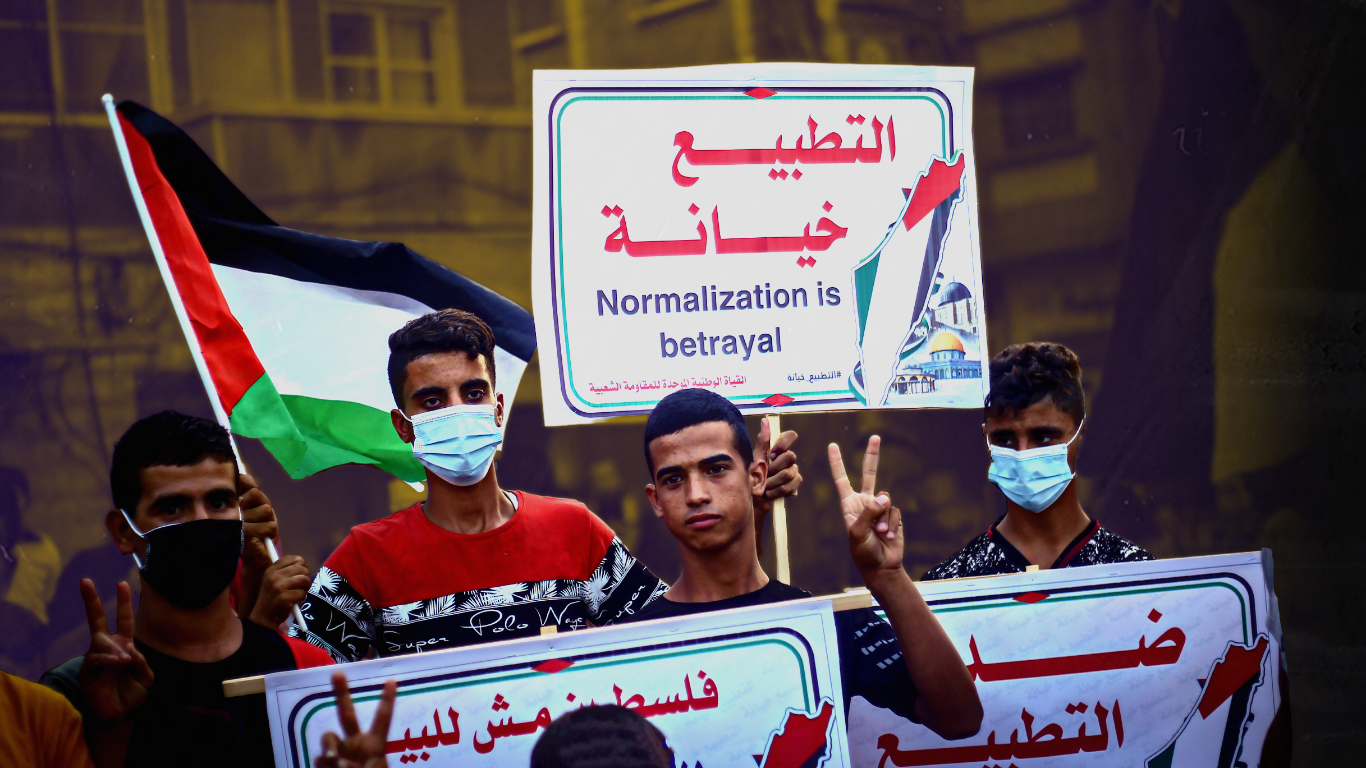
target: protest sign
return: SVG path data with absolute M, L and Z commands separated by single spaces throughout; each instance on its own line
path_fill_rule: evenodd
M 754 765 L 758 756 L 758 768 L 796 768 L 807 765 L 848 766 L 844 714 L 832 610 L 829 600 L 816 599 L 791 603 L 358 662 L 345 666 L 361 722 L 371 722 L 383 681 L 392 677 L 401 683 L 387 746 L 391 761 L 438 766 L 525 766 L 540 732 L 563 713 L 593 703 L 619 703 L 649 718 L 665 735 L 679 766 Z M 276 766 L 312 766 L 324 732 L 340 730 L 327 667 L 267 675 L 265 686 Z
M 1120 564 L 921 584 L 920 590 L 969 666 L 986 713 L 980 733 L 953 743 L 856 697 L 848 714 L 851 764 L 871 768 L 918 766 L 1113 766 L 1229 768 L 1258 765 L 1267 732 L 1280 706 L 1280 632 L 1267 552 Z
M 616 71 L 537 71 L 533 78 L 534 201 L 532 271 L 545 420 L 551 426 L 646 412 L 671 391 L 692 386 L 712 389 L 746 410 L 821 411 L 869 408 L 980 407 L 984 393 L 985 325 L 981 300 L 970 68 L 776 64 L 755 64 L 668 70 Z

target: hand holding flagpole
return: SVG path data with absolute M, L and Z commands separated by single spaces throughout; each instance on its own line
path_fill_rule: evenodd
M 199 374 L 207 392 L 216 420 L 227 431 L 237 460 L 239 473 L 246 472 L 232 434 L 231 423 L 223 407 L 177 287 L 140 187 L 112 95 L 106 93 L 101 98 L 113 132 L 119 155 L 139 217 L 142 223 L 157 265 Z M 293 619 L 302 631 L 308 628 L 297 605 L 292 610 Z M 278 561 L 279 556 L 272 540 L 266 539 L 266 550 L 272 562 Z

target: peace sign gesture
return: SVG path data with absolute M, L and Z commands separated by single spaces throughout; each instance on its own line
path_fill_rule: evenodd
M 851 554 L 866 582 L 878 576 L 890 575 L 903 569 L 904 540 L 900 510 L 891 505 L 889 496 L 885 493 L 875 495 L 875 490 L 880 448 L 880 436 L 870 436 L 863 463 L 860 492 L 854 492 L 845 470 L 840 450 L 837 444 L 831 443 L 828 448 L 829 462 L 838 493 L 849 540 Z
M 110 634 L 101 600 L 91 579 L 83 579 L 80 583 L 80 592 L 85 604 L 91 638 L 90 646 L 83 659 L 78 675 L 83 695 L 94 713 L 100 720 L 109 723 L 125 720 L 146 701 L 154 676 L 145 658 L 134 645 L 134 615 L 131 599 L 131 590 L 125 581 L 117 585 L 116 631 Z
M 331 677 L 338 715 L 345 737 L 340 737 L 334 732 L 325 733 L 322 740 L 323 752 L 315 761 L 315 768 L 387 768 L 387 738 L 396 698 L 397 682 L 392 679 L 385 681 L 370 730 L 366 732 L 361 731 L 350 693 L 347 678 L 343 671 L 335 671 Z

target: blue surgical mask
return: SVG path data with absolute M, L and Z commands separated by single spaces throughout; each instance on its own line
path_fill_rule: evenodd
M 1042 512 L 1057 500 L 1075 477 L 1068 463 L 1068 451 L 1071 444 L 1081 432 L 1080 423 L 1077 432 L 1067 443 L 1022 450 L 1016 450 L 988 444 L 992 459 L 987 478 L 996 485 L 1008 499 L 1025 509 L 1035 513 Z
M 468 486 L 478 483 L 487 475 L 504 435 L 495 420 L 495 405 L 456 405 L 420 414 L 408 419 L 414 427 L 415 439 L 412 445 L 415 457 L 434 474 L 455 485 Z

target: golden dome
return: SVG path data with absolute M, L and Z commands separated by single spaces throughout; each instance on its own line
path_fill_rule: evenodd
M 935 353 L 945 351 L 950 351 L 965 352 L 964 348 L 958 338 L 953 334 L 946 332 L 942 332 L 934 338 L 930 352 Z

